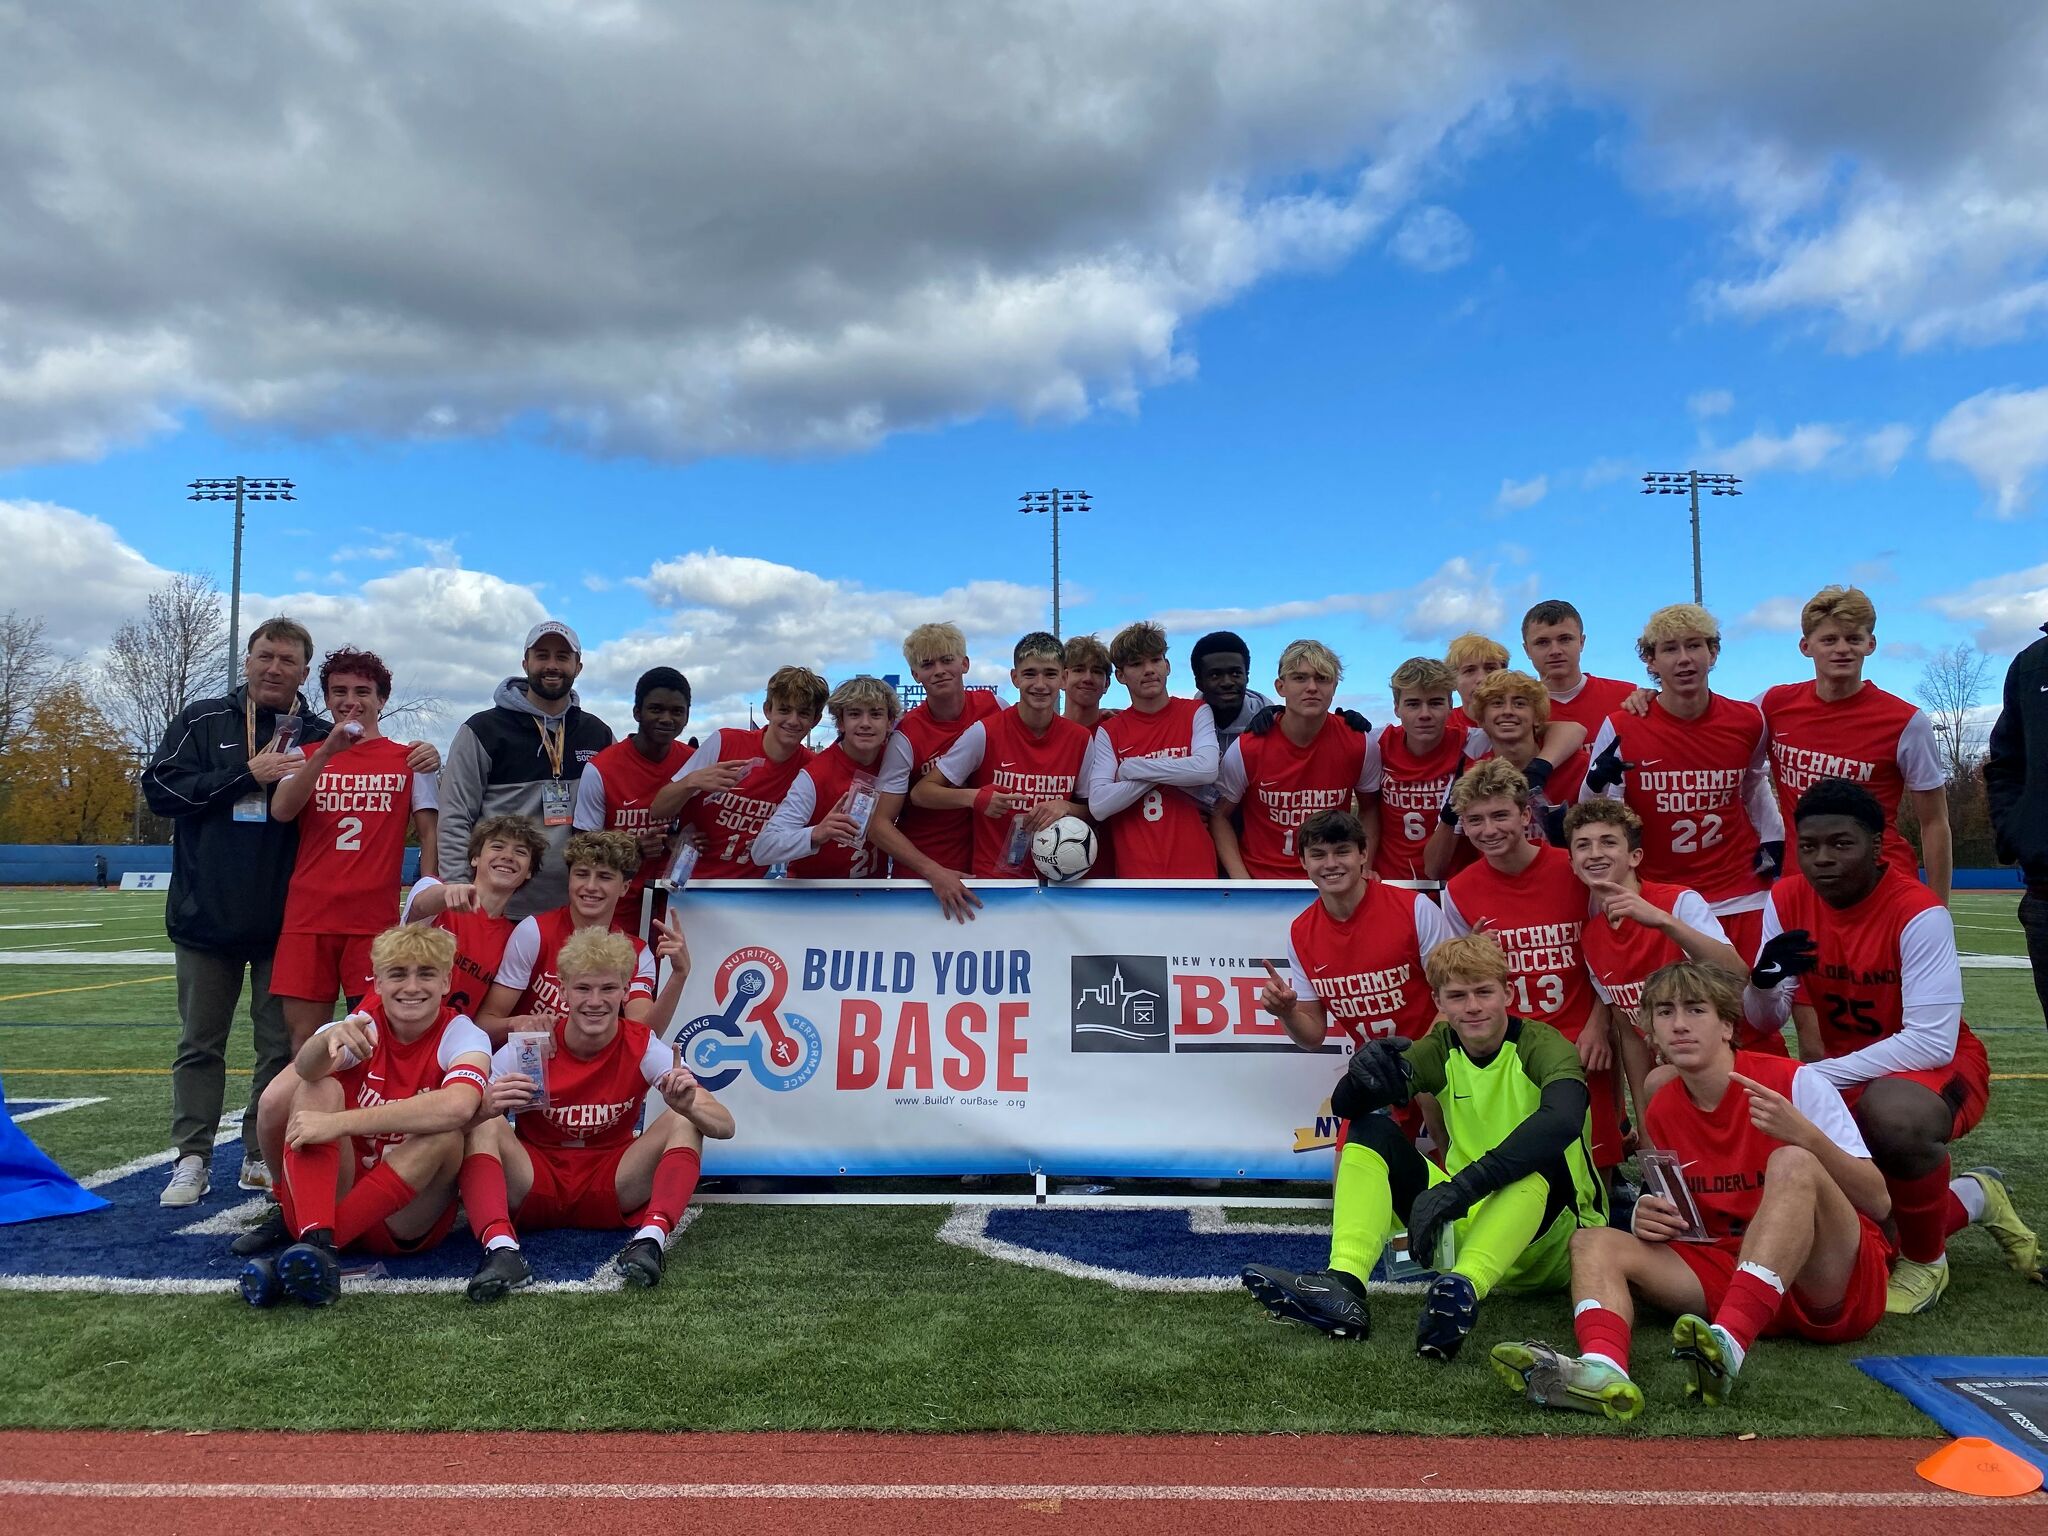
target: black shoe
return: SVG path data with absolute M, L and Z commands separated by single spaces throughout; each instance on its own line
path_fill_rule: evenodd
M 260 1254 L 249 1259 L 242 1269 L 238 1278 L 239 1293 L 250 1306 L 256 1308 L 268 1308 L 274 1306 L 284 1293 L 273 1261 L 269 1256 Z
M 1419 1356 L 1448 1362 L 1455 1359 L 1465 1340 L 1476 1324 L 1478 1302 L 1475 1289 L 1470 1280 L 1456 1273 L 1443 1273 L 1433 1281 L 1426 1292 L 1416 1334 L 1416 1351 Z
M 287 1247 L 275 1260 L 275 1272 L 284 1292 L 308 1306 L 322 1307 L 331 1305 L 340 1299 L 342 1289 L 339 1263 L 329 1233 L 323 1230 L 308 1233 L 305 1238 Z
M 488 1251 L 468 1282 L 466 1294 L 470 1302 L 485 1303 L 501 1299 L 512 1291 L 527 1288 L 535 1282 L 532 1271 L 517 1246 L 501 1246 Z
M 1251 1265 L 1242 1270 L 1241 1282 L 1262 1305 L 1282 1320 L 1304 1323 L 1338 1338 L 1363 1340 L 1370 1335 L 1370 1318 L 1366 1301 L 1331 1271 L 1314 1271 L 1298 1274 L 1271 1266 Z
M 663 1246 L 656 1238 L 636 1238 L 628 1243 L 614 1259 L 612 1268 L 635 1288 L 651 1288 L 658 1285 L 662 1277 L 664 1262 Z
M 236 1237 L 230 1245 L 233 1255 L 244 1257 L 267 1253 L 287 1245 L 292 1241 L 292 1236 L 284 1220 L 280 1206 L 272 1204 L 259 1224 Z

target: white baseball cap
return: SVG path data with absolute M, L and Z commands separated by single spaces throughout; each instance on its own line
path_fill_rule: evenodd
M 534 625 L 526 635 L 523 650 L 530 650 L 542 637 L 556 635 L 566 640 L 574 652 L 580 657 L 581 651 L 580 641 L 574 630 L 561 621 L 547 620 Z

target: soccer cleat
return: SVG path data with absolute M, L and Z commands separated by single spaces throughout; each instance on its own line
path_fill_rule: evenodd
M 244 1257 L 266 1253 L 289 1244 L 293 1238 L 284 1220 L 280 1207 L 271 1204 L 262 1220 L 255 1226 L 238 1235 L 229 1246 L 234 1255 Z
M 2004 1254 L 2009 1267 L 2024 1278 L 2038 1283 L 2043 1280 L 2040 1241 L 2035 1232 L 2024 1223 L 2018 1214 L 2004 1176 L 1998 1168 L 1986 1166 L 1967 1170 L 1962 1176 L 1976 1180 L 1984 1193 L 1984 1211 L 1978 1222 L 1994 1239 Z
M 160 1205 L 164 1207 L 187 1207 L 198 1203 L 210 1190 L 210 1175 L 205 1157 L 195 1153 L 182 1155 L 175 1162 L 171 1178 L 160 1196 Z
M 238 1289 L 244 1300 L 253 1308 L 268 1308 L 274 1306 L 284 1293 L 274 1262 L 268 1255 L 259 1255 L 246 1262 L 238 1277 Z
M 534 1282 L 533 1272 L 517 1246 L 501 1246 L 488 1250 L 467 1284 L 466 1295 L 472 1303 L 485 1303 L 501 1299 L 513 1291 L 530 1287 Z
M 1930 1310 L 1945 1292 L 1950 1282 L 1950 1270 L 1945 1254 L 1942 1259 L 1931 1264 L 1900 1257 L 1894 1262 L 1887 1285 L 1886 1312 L 1891 1315 L 1912 1315 Z
M 315 1232 L 287 1247 L 275 1260 L 276 1274 L 284 1292 L 308 1306 L 323 1307 L 331 1305 L 340 1299 L 342 1289 L 339 1263 L 328 1233 Z
M 1328 1270 L 1297 1273 L 1270 1266 L 1250 1265 L 1241 1272 L 1241 1281 L 1261 1305 L 1281 1320 L 1302 1323 L 1341 1339 L 1366 1339 L 1370 1332 L 1370 1317 L 1366 1301 Z
M 257 1192 L 268 1192 L 272 1186 L 271 1175 L 265 1162 L 260 1155 L 249 1154 L 244 1156 L 238 1178 L 238 1187 L 244 1191 Z
M 662 1278 L 664 1259 L 663 1245 L 653 1237 L 633 1238 L 613 1260 L 613 1268 L 631 1286 L 644 1289 L 657 1286 Z
M 1677 1319 L 1672 1332 L 1672 1356 L 1688 1369 L 1689 1377 L 1683 1390 L 1688 1401 L 1696 1399 L 1708 1406 L 1720 1406 L 1728 1400 L 1738 1373 L 1732 1339 L 1720 1328 L 1695 1315 L 1687 1314 Z
M 1629 1422 L 1639 1415 L 1645 1403 L 1641 1390 L 1626 1374 L 1605 1363 L 1568 1356 L 1539 1341 L 1496 1344 L 1489 1354 L 1495 1371 L 1507 1384 L 1535 1405 L 1602 1415 L 1614 1422 Z
M 1449 1272 L 1438 1275 L 1426 1291 L 1416 1334 L 1416 1352 L 1419 1356 L 1448 1362 L 1455 1359 L 1477 1320 L 1478 1300 L 1473 1282 L 1460 1274 Z

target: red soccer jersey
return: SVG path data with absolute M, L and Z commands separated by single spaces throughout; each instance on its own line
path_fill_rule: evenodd
M 642 1024 L 622 1018 L 611 1042 L 588 1059 L 575 1055 L 566 1042 L 566 1021 L 558 1020 L 553 1029 L 554 1049 L 546 1064 L 548 1106 L 518 1111 L 514 1126 L 521 1141 L 542 1149 L 583 1148 L 610 1149 L 629 1145 L 635 1137 L 639 1111 L 649 1087 L 674 1065 L 673 1050 Z M 517 1070 L 511 1045 L 501 1046 L 493 1061 L 494 1076 Z
M 1549 717 L 1552 722 L 1570 722 L 1583 726 L 1589 741 L 1608 715 L 1620 709 L 1624 701 L 1634 692 L 1637 685 L 1618 680 L 1582 674 L 1582 685 L 1570 699 L 1561 699 L 1555 694 L 1549 694 Z
M 496 975 L 510 937 L 517 924 L 510 917 L 494 916 L 481 911 L 453 912 L 443 909 L 428 924 L 453 934 L 458 941 L 447 1005 L 473 1018 L 479 1010 Z M 410 893 L 400 922 L 411 920 L 412 906 L 422 891 L 441 882 L 423 876 Z
M 677 777 L 691 757 L 691 749 L 681 741 L 672 743 L 660 759 L 649 759 L 629 736 L 600 751 L 587 763 L 578 781 L 578 811 L 594 803 L 602 806 L 602 819 L 590 829 L 623 831 L 636 836 L 660 828 L 652 821 L 650 805 L 656 793 Z M 644 859 L 622 899 L 622 908 L 638 911 L 641 888 L 665 874 L 666 855 L 658 854 Z M 584 826 L 584 817 L 579 814 L 576 825 Z
M 1583 955 L 1597 992 L 1646 1037 L 1650 1034 L 1649 1023 L 1638 1018 L 1642 992 L 1650 974 L 1666 965 L 1683 961 L 1687 956 L 1675 940 L 1662 932 L 1625 919 L 1617 923 L 1594 911 L 1589 913 L 1582 936 Z M 1718 921 L 1697 893 L 1676 885 L 1646 881 L 1641 884 L 1641 896 L 1653 906 L 1712 938 L 1726 939 Z
M 1947 782 L 1930 721 L 1916 706 L 1867 682 L 1846 700 L 1822 701 L 1815 681 L 1773 686 L 1757 700 L 1769 733 L 1770 767 L 1783 822 L 1790 829 L 1797 797 L 1821 778 L 1842 778 L 1860 784 L 1878 800 L 1888 822 L 1882 848 L 1888 861 L 1910 880 L 1919 878 L 1918 862 L 1912 846 L 1897 829 L 1906 791 L 1939 789 Z
M 682 822 L 697 827 L 703 836 L 702 852 L 693 872 L 692 879 L 762 878 L 764 871 L 751 860 L 752 843 L 813 754 L 800 747 L 779 764 L 768 759 L 762 750 L 763 730 L 720 729 L 690 758 L 691 763 L 759 759 L 754 768 L 733 788 L 719 795 L 694 797 L 683 809 Z
M 1673 1078 L 1652 1097 L 1644 1115 L 1644 1131 L 1652 1145 L 1676 1155 L 1710 1237 L 1724 1246 L 1737 1246 L 1761 1205 L 1768 1159 L 1783 1143 L 1752 1124 L 1748 1094 L 1732 1082 L 1713 1110 L 1703 1110 L 1691 1097 L 1683 1081 Z M 1784 1096 L 1825 1135 L 1856 1157 L 1868 1157 L 1867 1147 L 1838 1091 L 1818 1073 L 1784 1057 L 1738 1050 L 1733 1070 Z
M 1380 764 L 1378 811 L 1379 834 L 1373 871 L 1383 880 L 1423 880 L 1423 851 L 1438 823 L 1442 806 L 1462 765 L 1466 733 L 1461 718 L 1454 717 L 1434 751 L 1426 754 L 1411 752 L 1400 724 L 1383 727 L 1377 739 Z
M 1350 919 L 1339 922 L 1318 899 L 1293 921 L 1290 931 L 1290 956 L 1296 989 L 1311 991 L 1325 1009 L 1327 1019 L 1356 1045 L 1370 1038 L 1394 1036 L 1412 1040 L 1425 1036 L 1439 1016 L 1422 965 L 1429 951 L 1451 933 L 1436 903 L 1418 893 L 1373 881 Z
M 1886 868 L 1873 891 L 1860 902 L 1843 910 L 1830 906 L 1799 873 L 1786 876 L 1774 886 L 1769 899 L 1778 932 L 1805 930 L 1816 945 L 1816 968 L 1800 979 L 1795 999 L 1815 1009 L 1826 1057 L 1844 1056 L 1901 1031 L 1908 976 L 1902 935 L 1915 918 L 1944 906 L 1924 885 Z M 1961 1024 L 1958 1038 L 1971 1035 L 1967 1024 Z
M 866 765 L 858 764 L 846 752 L 838 741 L 813 755 L 803 771 L 810 779 L 813 795 L 813 808 L 808 824 L 814 825 L 833 810 L 858 778 L 866 778 L 872 785 L 881 766 L 880 760 Z M 789 864 L 788 875 L 794 878 L 878 878 L 887 873 L 887 857 L 865 839 L 854 849 L 832 842 Z
M 1452 876 L 1445 886 L 1444 912 L 1454 933 L 1486 930 L 1500 945 L 1510 964 L 1510 1009 L 1515 1015 L 1547 1021 L 1575 1043 L 1597 1001 L 1583 960 L 1582 943 L 1588 908 L 1588 891 L 1573 872 L 1568 853 L 1547 845 L 1537 849 L 1534 861 L 1516 876 L 1503 875 L 1483 860 Z
M 489 1040 L 464 1013 L 444 1005 L 436 1022 L 413 1041 L 402 1041 L 388 1022 L 381 997 L 374 992 L 365 998 L 359 1011 L 369 1016 L 375 1028 L 375 1048 L 368 1060 L 343 1067 L 334 1074 L 343 1089 L 345 1109 L 364 1108 L 417 1096 L 456 1083 L 467 1083 L 481 1095 L 488 1085 L 485 1071 L 463 1057 L 490 1056 Z M 363 1169 L 374 1168 L 384 1149 L 405 1139 L 402 1134 L 352 1137 Z
M 565 906 L 526 918 L 516 925 L 498 965 L 497 983 L 521 991 L 515 1013 L 555 1015 L 563 1011 L 563 997 L 557 966 L 560 950 L 576 930 L 571 909 Z M 625 933 L 635 948 L 636 969 L 625 1000 L 653 998 L 656 969 L 653 954 L 639 938 L 621 928 L 623 913 L 615 916 L 613 930 Z
M 339 752 L 320 773 L 311 796 L 296 821 L 299 836 L 297 856 L 286 899 L 281 931 L 294 934 L 375 934 L 392 925 L 403 870 L 407 831 L 416 804 L 415 773 L 405 764 L 411 745 L 378 737 Z
M 1369 736 L 1349 728 L 1342 720 L 1330 714 L 1307 746 L 1296 747 L 1278 721 L 1266 735 L 1240 734 L 1226 755 L 1219 783 L 1222 800 L 1236 800 L 1242 811 L 1241 855 L 1249 877 L 1256 879 L 1302 879 L 1297 837 L 1300 826 L 1322 809 L 1349 808 L 1364 776 Z
M 1622 798 L 1644 820 L 1642 879 L 1686 885 L 1717 905 L 1756 895 L 1767 887 L 1755 868 L 1760 839 L 1751 815 L 1751 790 L 1760 790 L 1766 769 L 1763 716 L 1755 705 L 1713 694 L 1706 710 L 1698 719 L 1679 719 L 1658 699 L 1643 718 L 1620 712 L 1609 715 L 1596 740 L 1596 756 L 1610 738 L 1619 738 L 1621 759 L 1634 765 L 1627 774 Z
M 1020 813 L 1049 800 L 1072 799 L 1090 733 L 1077 723 L 1055 716 L 1042 734 L 1034 734 L 1023 724 L 1018 707 L 1011 706 L 969 728 L 941 760 L 940 768 L 956 787 L 991 788 L 1010 797 Z M 1019 872 L 1019 867 L 1005 862 L 1014 815 L 1000 818 L 974 813 L 972 872 L 976 877 L 996 877 Z
M 940 721 L 931 715 L 928 704 L 922 703 L 904 713 L 895 726 L 913 750 L 909 783 L 913 785 L 927 775 L 970 725 L 1000 713 L 1002 706 L 993 692 L 976 689 L 964 693 L 962 714 L 950 721 Z M 970 869 L 973 846 L 973 812 L 963 810 L 929 809 L 913 805 L 906 799 L 896 825 L 915 848 L 947 869 L 963 873 Z
M 1174 785 L 1155 784 L 1134 804 L 1113 815 L 1105 826 L 1116 849 L 1114 867 L 1105 870 L 1098 856 L 1096 873 L 1132 879 L 1213 879 L 1217 870 L 1215 845 L 1202 808 L 1188 792 Z M 1133 758 L 1185 757 L 1191 754 L 1196 714 L 1207 705 L 1200 699 L 1170 698 L 1163 709 L 1147 715 L 1133 708 L 1115 712 L 1101 725 L 1118 764 Z

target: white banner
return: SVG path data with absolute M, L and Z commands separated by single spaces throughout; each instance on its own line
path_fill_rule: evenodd
M 904 1176 L 982 1173 L 1202 1177 L 1328 1178 L 1333 1131 L 1326 1099 L 1344 1064 L 1338 1045 L 1304 1052 L 1257 1006 L 1267 958 L 1285 975 L 1288 925 L 1314 895 L 1310 886 L 1112 882 L 1060 889 L 1000 881 L 976 886 L 985 906 L 971 925 L 948 923 L 922 882 L 739 882 L 694 884 L 676 896 L 694 961 L 672 1033 L 689 1064 L 735 1113 L 738 1136 L 706 1146 L 706 1173 L 722 1175 Z
M 171 879 L 171 872 L 130 872 L 122 874 L 118 888 L 123 891 L 168 891 Z

